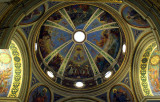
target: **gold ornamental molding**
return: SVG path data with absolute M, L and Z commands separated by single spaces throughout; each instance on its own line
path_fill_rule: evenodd
M 100 2 L 113 3 L 122 3 L 122 0 L 67 0 L 67 2 Z M 52 1 L 61 1 L 64 2 L 62 1 L 66 2 L 66 0 L 49 0 Z
M 12 58 L 13 56 L 14 66 L 14 75 L 13 73 L 14 77 L 13 75 L 13 81 L 11 85 L 11 88 L 9 92 L 8 97 L 13 97 L 11 98 L 16 97 L 20 96 L 19 95 L 20 89 L 21 89 L 22 81 L 23 67 L 22 59 L 20 51 L 18 47 L 14 41 L 11 41 L 11 44 L 9 48 L 11 50 Z

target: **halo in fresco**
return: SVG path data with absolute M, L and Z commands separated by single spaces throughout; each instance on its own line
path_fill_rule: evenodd
M 5 53 L 0 53 L 0 62 L 5 64 L 9 64 L 11 61 L 11 56 L 9 54 Z
M 159 63 L 160 59 L 158 55 L 154 55 L 156 56 L 152 56 L 152 59 L 151 57 L 150 61 L 152 65 L 157 65 Z
M 160 51 L 156 50 L 158 49 L 156 47 L 153 51 L 149 60 L 148 71 L 148 75 L 149 83 L 151 90 L 154 96 L 155 95 L 160 95 L 160 57 L 159 59 L 160 55 Z
M 123 18 L 131 25 L 133 26 L 147 28 L 145 27 L 149 27 L 149 26 L 148 22 L 144 19 L 143 20 L 142 16 L 138 13 L 132 8 L 128 6 L 127 6 L 123 8 L 122 13 Z
M 110 91 L 110 102 L 134 102 L 132 94 L 129 89 L 121 85 L 117 85 L 113 87 Z
M 45 12 L 45 8 L 44 5 L 41 5 L 41 6 L 37 8 L 26 16 L 24 17 L 20 23 L 20 24 L 24 25 L 25 24 L 29 24 L 34 22 L 40 18 L 44 13 Z
M 109 70 L 113 71 L 113 74 L 117 72 L 123 60 L 120 56 L 124 55 L 121 50 L 123 43 L 125 43 L 125 36 L 116 20 L 112 16 L 112 15 L 105 11 L 97 7 L 89 5 L 83 4 L 76 4 L 78 5 L 73 5 L 65 7 L 55 12 L 48 17 L 43 24 L 40 31 L 39 37 L 37 40 L 39 47 L 37 51 L 37 58 L 40 65 L 43 71 L 45 72 L 48 70 L 52 71 L 56 76 L 52 79 L 61 85 L 72 88 L 77 88 L 74 86 L 75 82 L 80 81 L 84 82 L 85 86 L 84 88 L 88 88 L 100 84 L 105 81 L 104 74 Z M 73 34 L 77 31 L 82 31 L 85 33 L 86 37 L 85 41 L 79 42 L 74 41 Z M 95 76 L 99 76 L 95 78 Z
M 51 102 L 51 93 L 49 89 L 47 87 L 43 86 L 39 86 L 37 87 L 33 90 L 31 92 L 28 100 L 30 101 L 28 102 Z

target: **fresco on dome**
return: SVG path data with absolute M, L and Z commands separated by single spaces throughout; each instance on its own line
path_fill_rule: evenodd
M 85 25 L 90 18 L 96 10 L 97 8 L 98 7 L 87 5 L 79 4 L 77 5 L 72 5 L 70 6 L 65 8 L 67 12 L 71 18 L 77 30 L 78 29 L 83 29 Z
M 155 48 L 151 55 L 150 59 L 149 60 L 148 71 L 148 75 L 149 83 L 151 90 L 154 96 L 155 95 L 160 95 L 160 51 L 157 50 L 157 48 Z
M 112 31 L 111 29 L 109 33 L 113 36 L 109 36 L 109 39 L 107 39 L 111 42 L 110 43 L 109 45 L 111 45 L 107 47 L 109 47 L 108 50 L 109 51 L 105 50 L 107 49 L 105 46 L 104 51 L 109 52 L 107 53 L 112 56 L 114 58 L 116 58 L 118 53 L 120 49 L 120 33 L 119 29 L 112 29 Z M 104 33 L 104 35 L 105 35 L 105 34 Z
M 107 12 L 104 12 L 98 16 L 88 27 L 86 30 L 87 31 L 88 31 L 99 26 L 107 24 L 112 22 L 116 22 L 114 18 Z
M 57 12 L 53 13 L 47 20 L 54 22 L 62 26 L 67 28 L 68 29 L 72 31 L 74 31 L 70 25 L 64 17 L 58 10 Z
M 105 24 L 113 22 L 116 22 L 115 19 L 111 16 L 112 15 L 107 12 L 104 12 L 99 16 L 97 18 L 101 24 Z
M 121 29 L 116 21 L 110 14 L 103 10 L 94 6 L 82 4 L 78 4 L 74 5 L 71 5 L 67 7 L 58 10 L 49 16 L 43 24 L 37 41 L 39 46 L 37 47 L 39 48 L 36 52 L 38 61 L 44 72 L 48 66 L 54 70 L 55 75 L 59 74 L 61 76 L 56 76 L 56 83 L 72 88 L 74 88 L 75 81 L 82 81 L 86 83 L 84 88 L 88 88 L 92 86 L 103 83 L 103 78 L 99 78 L 95 79 L 94 77 L 103 74 L 108 70 L 110 70 L 106 68 L 113 68 L 114 72 L 118 71 L 119 67 L 119 62 L 114 64 L 115 59 L 119 60 L 123 63 L 123 58 L 119 58 L 120 52 L 120 46 L 124 39 L 120 39 L 124 36 L 121 35 Z M 73 35 L 75 31 L 80 29 L 84 31 L 87 36 L 84 42 L 77 43 L 74 39 Z
M 32 23 L 36 21 L 43 15 L 45 11 L 45 8 L 42 4 L 41 6 L 37 8 L 32 12 L 28 14 L 28 15 L 24 17 L 20 23 L 20 24 L 24 24 L 22 25 L 27 24 L 28 24 Z
M 116 58 L 117 55 L 119 50 L 120 44 L 120 34 L 119 29 L 112 29 L 110 30 L 98 31 L 88 34 L 87 40 L 88 40 L 102 49 L 109 54 L 114 58 Z
M 64 76 L 71 78 L 75 78 L 79 79 L 93 77 L 93 74 L 92 69 L 90 65 L 89 61 L 82 45 L 78 44 L 77 44 L 74 49 L 70 57 L 70 59 L 67 65 L 66 69 L 64 73 Z
M 51 60 L 48 65 L 56 72 L 58 72 L 59 69 L 64 59 L 69 51 L 73 44 L 73 42 L 71 43 L 64 48 Z
M 135 10 L 128 6 L 126 7 L 122 10 L 122 15 L 123 17 L 127 22 L 133 26 L 141 27 L 145 27 L 143 28 L 148 27 L 149 27 L 149 25 L 146 20 L 142 18 L 142 16 L 135 11 Z
M 89 44 L 85 43 L 85 44 L 89 51 L 94 60 L 96 65 L 97 65 L 98 68 L 101 73 L 107 69 L 110 65 L 110 63 L 98 52 L 91 46 Z
M 8 94 L 11 87 L 13 75 L 13 67 L 14 69 L 12 58 L 10 51 L 11 50 L 5 49 L 0 49 L 0 97 L 7 97 Z
M 98 19 L 95 19 L 88 27 L 86 30 L 87 31 L 91 30 L 97 27 L 102 25 L 99 21 Z
M 107 69 L 110 65 L 110 64 L 103 56 L 99 54 L 99 55 L 96 56 L 95 61 L 96 64 L 99 69 L 99 70 L 101 73 Z
M 56 28 L 54 28 L 47 26 L 42 26 L 41 31 L 39 37 L 38 43 L 39 43 L 40 48 L 43 58 L 44 58 L 50 53 L 54 50 L 68 41 L 71 40 L 72 35 L 67 33 L 67 32 L 60 30 Z
M 113 102 L 134 102 L 133 96 L 132 95 L 130 91 L 130 90 L 125 87 L 120 85 L 117 85 L 113 87 L 110 91 L 110 101 Z
M 85 44 L 88 50 L 93 58 L 93 59 L 97 58 L 95 57 L 100 53 L 91 46 L 87 43 L 85 41 Z
M 50 91 L 47 87 L 43 86 L 39 86 L 37 87 L 33 90 L 30 92 L 30 95 L 28 101 L 31 102 L 51 102 L 51 92 Z

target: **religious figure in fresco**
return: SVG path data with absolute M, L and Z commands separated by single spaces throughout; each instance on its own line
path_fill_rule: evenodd
M 50 48 L 51 44 L 51 37 L 48 33 L 47 31 L 44 31 L 42 34 L 41 38 L 39 40 L 39 45 L 42 52 L 42 56 L 45 57 L 51 52 L 51 46 Z M 54 46 L 53 44 L 52 46 Z
M 97 67 L 98 67 L 100 71 L 102 71 L 104 66 L 104 59 L 99 57 L 97 57 L 96 64 L 97 62 Z
M 78 77 L 79 75 L 80 77 L 80 70 L 81 72 L 80 65 L 77 65 L 75 68 L 75 73 L 73 73 L 73 75 Z
M 48 19 L 48 20 L 56 22 L 60 21 L 62 18 L 61 14 L 59 12 L 55 12 L 55 13 L 51 15 Z
M 129 8 L 127 14 L 126 18 L 130 20 L 131 19 L 138 24 L 145 25 L 147 24 L 146 20 L 143 19 L 140 14 L 139 14 L 134 10 L 131 8 Z
M 34 16 L 40 16 L 42 12 L 37 9 L 36 8 L 33 12 L 26 16 L 23 20 L 28 20 L 33 19 Z
M 12 84 L 13 74 L 13 70 L 12 70 L 14 65 L 13 64 L 12 57 L 9 50 L 7 49 L 1 49 L 0 52 L 0 97 L 7 97 L 10 90 L 11 84 Z
M 80 61 L 84 60 L 84 56 L 83 55 L 84 51 L 82 50 L 82 46 L 76 46 L 76 49 L 74 53 L 73 59 L 78 62 L 82 62 Z
M 131 102 L 128 96 L 127 97 L 127 93 L 122 89 L 120 89 L 116 90 L 118 89 L 113 89 L 113 102 Z
M 93 6 L 83 5 L 84 4 L 81 4 L 77 5 L 73 5 L 65 8 L 67 12 L 71 18 L 76 28 L 79 26 L 83 26 L 81 29 L 83 29 L 83 28 L 85 24 L 89 19 L 95 11 L 97 8 Z
M 86 65 L 85 66 L 81 71 L 81 75 L 84 76 L 88 76 L 89 74 L 89 72 L 88 67 L 90 66 Z
M 89 65 L 82 66 L 78 65 L 74 65 L 70 64 L 69 65 L 68 75 L 73 77 L 80 78 L 90 77 L 91 76 L 88 68 L 89 68 Z
M 27 24 L 32 23 L 37 20 L 42 16 L 45 11 L 45 9 L 43 5 L 41 5 L 41 6 L 37 8 L 33 11 L 24 17 L 22 21 L 21 20 L 20 24 Z
M 33 90 L 30 94 L 28 102 L 51 102 L 51 93 L 49 89 L 47 87 L 43 86 L 37 86 L 39 87 L 35 87 L 37 88 Z
M 4 93 L 3 92 L 7 93 L 8 89 L 7 87 L 8 83 L 7 79 L 11 78 L 9 77 L 12 73 L 11 74 L 12 68 L 7 68 L 6 70 L 0 71 L 0 93 Z
M 105 12 L 101 14 L 99 18 L 100 22 L 103 22 L 110 23 L 116 20 L 112 19 L 114 18 L 107 12 Z
M 103 56 L 99 55 L 100 56 L 97 56 L 95 61 L 97 66 L 98 67 L 100 72 L 102 72 L 107 68 L 108 68 L 110 64 L 108 62 Z
M 102 35 L 99 42 L 97 39 L 94 39 L 92 40 L 96 42 L 97 43 L 95 44 L 102 48 L 106 43 L 109 39 L 109 31 L 107 30 L 103 33 L 102 34 Z
M 37 88 L 37 91 L 33 94 L 32 98 L 33 98 L 32 102 L 48 102 L 48 99 L 46 93 L 47 93 L 47 89 L 46 88 L 42 88 L 44 89 L 40 92 Z
M 159 92 L 160 91 L 160 87 L 159 76 L 158 70 L 155 68 L 150 68 L 149 71 L 149 79 L 151 82 L 152 88 L 153 86 L 153 91 L 155 92 Z
M 68 75 L 73 75 L 74 71 L 74 69 L 72 65 L 71 64 L 69 65 L 70 69 L 68 73 Z
M 49 66 L 51 66 L 51 68 L 52 68 L 57 72 L 60 67 L 63 60 L 61 55 L 59 53 L 49 62 Z
M 78 77 L 80 74 L 80 65 L 74 65 L 70 64 L 69 67 L 68 75 L 75 77 Z

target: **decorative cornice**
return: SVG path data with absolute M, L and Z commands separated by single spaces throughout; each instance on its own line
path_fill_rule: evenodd
M 124 1 L 122 0 L 67 0 L 67 2 L 100 2 L 113 3 L 122 3 Z M 66 2 L 66 0 L 49 0 L 52 1 L 59 1 Z

